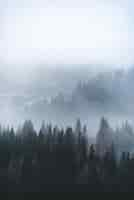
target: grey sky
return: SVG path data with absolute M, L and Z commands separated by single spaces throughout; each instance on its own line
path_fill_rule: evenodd
M 134 19 L 133 10 L 134 4 L 132 0 L 67 0 L 69 1 L 61 0 L 48 0 L 50 1 L 42 0 L 0 0 L 0 36 L 1 40 L 0 51 L 0 58 L 1 62 L 10 63 L 53 63 L 104 63 L 133 63 L 133 54 L 134 42 L 133 35 L 134 31 L 133 24 Z

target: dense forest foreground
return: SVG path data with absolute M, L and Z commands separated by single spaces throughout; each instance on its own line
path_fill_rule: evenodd
M 134 190 L 134 160 L 132 152 L 127 151 L 127 147 L 123 149 L 124 143 L 118 144 L 117 139 L 119 142 L 119 128 L 115 134 L 110 127 L 106 119 L 102 118 L 100 123 L 100 127 L 96 137 L 96 142 L 92 145 L 88 136 L 88 132 L 86 126 L 81 125 L 81 122 L 78 118 L 75 128 L 69 127 L 63 129 L 42 123 L 42 127 L 40 128 L 39 132 L 35 131 L 34 127 L 31 121 L 25 121 L 24 125 L 16 131 L 12 128 L 0 128 L 0 191 L 13 192 L 34 192 L 57 191 L 61 192 L 66 191 L 70 192 L 73 191 L 81 192 L 85 191 L 92 192 L 126 192 Z M 127 122 L 124 126 L 124 131 L 128 132 L 132 137 L 134 137 L 131 129 Z

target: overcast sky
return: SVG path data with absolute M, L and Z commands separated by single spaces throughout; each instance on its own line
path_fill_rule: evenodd
M 134 13 L 133 15 L 134 5 L 133 0 L 0 0 L 0 62 L 11 64 L 33 63 L 62 64 L 74 63 L 78 64 L 87 63 L 133 63 L 134 33 Z

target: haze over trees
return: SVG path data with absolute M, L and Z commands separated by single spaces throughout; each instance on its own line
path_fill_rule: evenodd
M 82 66 L 76 65 L 76 67 L 69 68 L 69 66 L 59 67 L 56 72 L 56 68 L 49 68 L 41 66 L 38 67 L 32 71 L 20 75 L 19 72 L 14 75 L 5 74 L 1 73 L 0 86 L 0 110 L 1 108 L 0 121 L 4 124 L 12 124 L 15 126 L 26 119 L 32 119 L 35 125 L 39 127 L 39 122 L 44 119 L 63 126 L 68 124 L 72 124 L 77 117 L 80 116 L 83 122 L 87 123 L 89 118 L 94 121 L 93 126 L 95 128 L 96 118 L 98 122 L 100 116 L 105 115 L 114 120 L 117 118 L 122 120 L 127 119 L 132 119 L 134 111 L 133 108 L 134 94 L 133 96 L 134 74 L 133 66 L 127 70 L 119 69 L 120 70 L 112 69 L 108 71 L 102 70 L 102 72 L 92 72 L 93 65 L 86 65 Z M 101 70 L 104 67 L 100 66 Z M 92 128 L 89 123 L 90 128 Z

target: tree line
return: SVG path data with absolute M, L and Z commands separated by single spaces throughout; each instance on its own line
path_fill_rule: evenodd
M 76 126 L 75 128 L 69 127 L 63 129 L 56 126 L 42 124 L 42 126 L 38 132 L 34 129 L 33 123 L 29 120 L 24 122 L 23 127 L 16 131 L 12 128 L 8 128 L 6 129 L 0 128 L 0 192 L 6 191 L 7 192 L 44 192 L 48 191 L 87 192 L 114 192 L 133 191 L 134 185 L 134 158 L 130 156 L 130 152 L 122 152 L 121 158 L 117 160 L 115 147 L 113 142 L 110 149 L 100 156 L 97 151 L 96 144 L 90 144 L 88 137 L 88 132 L 86 126 L 82 126 L 80 120 L 77 120 Z M 103 118 L 100 124 L 107 126 L 106 122 Z

